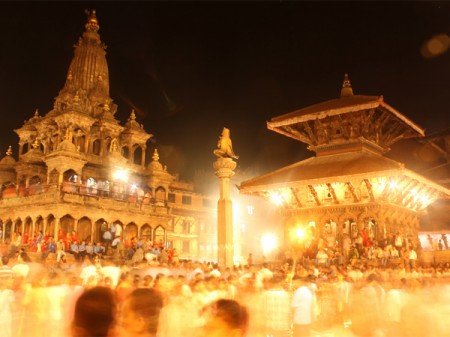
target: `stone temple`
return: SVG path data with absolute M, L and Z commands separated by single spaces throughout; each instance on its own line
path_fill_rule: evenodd
M 118 108 L 109 95 L 110 85 L 106 49 L 99 36 L 99 24 L 94 10 L 89 16 L 84 32 L 75 46 L 74 56 L 70 64 L 64 86 L 54 100 L 53 109 L 42 116 L 37 112 L 15 131 L 19 137 L 19 148 L 18 159 L 13 159 L 11 146 L 0 163 L 0 183 L 2 187 L 2 197 L 0 201 L 0 222 L 2 230 L 1 241 L 9 241 L 17 231 L 23 233 L 23 243 L 40 231 L 57 239 L 60 229 L 65 233 L 75 230 L 81 240 L 99 241 L 103 230 L 111 223 L 121 224 L 123 231 L 123 240 L 141 237 L 168 248 L 177 248 L 181 258 L 200 258 L 211 259 L 216 257 L 213 244 L 216 240 L 216 225 L 215 202 L 195 192 L 192 184 L 181 181 L 160 162 L 157 149 L 146 148 L 151 136 L 137 120 L 135 113 L 131 111 L 128 119 L 123 126 L 115 116 Z M 148 159 L 146 153 L 153 154 Z
M 355 95 L 349 79 L 346 74 L 339 97 L 310 106 L 273 118 L 267 122 L 268 129 L 307 144 L 309 150 L 315 152 L 315 156 L 241 183 L 239 189 L 242 194 L 259 196 L 279 203 L 288 242 L 290 230 L 299 227 L 311 229 L 318 235 L 325 238 L 332 246 L 336 241 L 341 244 L 344 236 L 354 238 L 363 231 L 374 241 L 380 242 L 397 234 L 409 238 L 417 244 L 421 213 L 438 199 L 445 200 L 450 196 L 450 191 L 447 186 L 418 173 L 386 155 L 394 144 L 400 140 L 412 138 L 425 138 L 425 131 L 410 119 L 388 104 L 382 96 Z

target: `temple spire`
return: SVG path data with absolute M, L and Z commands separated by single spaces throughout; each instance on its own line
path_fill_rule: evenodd
M 85 11 L 88 16 L 88 21 L 85 25 L 86 31 L 91 31 L 96 33 L 99 29 L 98 21 L 96 15 L 96 11 L 94 10 L 93 9 L 91 13 L 87 10 Z
M 353 96 L 353 92 L 350 81 L 348 77 L 348 76 L 347 72 L 344 77 L 344 79 L 341 91 L 341 97 L 349 96 Z
M 85 25 L 85 30 L 75 46 L 74 56 L 69 67 L 64 87 L 60 92 L 56 100 L 66 105 L 68 99 L 80 100 L 89 111 L 95 111 L 95 107 L 99 106 L 103 106 L 111 101 L 109 94 L 109 76 L 108 67 L 106 59 L 106 47 L 102 42 L 98 32 L 100 28 L 98 22 L 95 10 L 90 11 L 86 11 L 87 17 L 87 21 Z
M 129 120 L 136 120 L 136 115 L 134 110 L 133 108 L 130 114 Z
M 157 149 L 155 149 L 152 157 L 153 161 L 158 162 L 159 160 L 159 155 Z

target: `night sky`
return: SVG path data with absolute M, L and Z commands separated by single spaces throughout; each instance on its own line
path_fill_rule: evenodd
M 146 131 L 155 135 L 152 147 L 158 147 L 162 161 L 171 173 L 180 173 L 182 179 L 191 181 L 196 171 L 213 172 L 214 151 L 223 126 L 229 127 L 240 169 L 254 176 L 312 156 L 304 144 L 267 130 L 266 123 L 270 118 L 313 104 L 339 97 L 344 73 L 348 72 L 355 94 L 384 95 L 385 101 L 431 133 L 449 127 L 450 91 L 450 54 L 445 52 L 448 45 L 436 43 L 432 46 L 433 57 L 423 51 L 424 44 L 438 34 L 450 34 L 450 2 L 274 2 L 35 2 L 1 3 L 0 35 L 0 104 L 2 119 L 0 126 L 0 158 L 4 155 L 8 145 L 12 143 L 16 159 L 18 138 L 12 130 L 22 126 L 25 119 L 30 119 L 37 107 L 42 115 L 51 110 L 54 98 L 62 88 L 73 53 L 73 46 L 84 31 L 86 19 L 85 9 L 96 9 L 99 22 L 101 39 L 106 44 L 110 76 L 110 95 L 119 108 L 116 117 L 124 123 L 134 107 L 138 122 L 143 123 Z

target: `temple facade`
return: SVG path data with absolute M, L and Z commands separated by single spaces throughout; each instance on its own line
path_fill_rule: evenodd
M 242 182 L 239 187 L 240 193 L 259 196 L 278 204 L 284 225 L 286 244 L 294 240 L 290 234 L 294 228 L 302 228 L 327 242 L 329 246 L 341 245 L 347 235 L 353 242 L 361 233 L 372 242 L 380 242 L 399 235 L 417 244 L 421 212 L 436 200 L 450 195 L 448 188 L 408 168 L 404 164 L 389 158 L 385 155 L 393 144 L 402 139 L 426 136 L 422 128 L 385 102 L 383 96 L 355 95 L 346 74 L 343 84 L 340 97 L 304 108 L 273 118 L 267 122 L 268 129 L 307 144 L 309 150 L 315 152 L 315 156 L 261 176 Z
M 216 210 L 214 201 L 195 192 L 192 184 L 179 181 L 177 175 L 171 174 L 160 161 L 157 149 L 147 149 L 147 142 L 152 137 L 137 120 L 135 113 L 131 110 L 129 119 L 122 125 L 115 115 L 118 108 L 109 95 L 109 77 L 105 46 L 100 39 L 98 22 L 94 10 L 89 16 L 84 32 L 75 46 L 74 56 L 70 64 L 65 83 L 54 100 L 53 109 L 42 116 L 37 112 L 15 131 L 19 137 L 19 152 L 16 160 L 10 147 L 0 162 L 0 183 L 2 187 L 0 205 L 1 241 L 10 241 L 17 232 L 22 233 L 24 245 L 37 231 L 56 238 L 61 230 L 64 234 L 75 230 L 81 240 L 99 241 L 104 230 L 111 223 L 121 224 L 123 230 L 123 240 L 129 241 L 132 237 L 150 239 L 156 244 L 169 248 L 177 248 L 181 258 L 215 258 L 216 254 L 212 243 L 216 241 Z M 151 158 L 145 158 L 148 152 L 153 154 Z

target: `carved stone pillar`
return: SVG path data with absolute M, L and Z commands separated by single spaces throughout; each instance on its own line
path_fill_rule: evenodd
M 55 217 L 53 221 L 55 222 L 54 229 L 54 235 L 55 241 L 58 241 L 59 225 L 59 220 L 56 218 Z
M 43 219 L 43 233 L 44 235 L 48 234 L 46 233 L 47 227 L 47 223 L 48 219 Z
M 237 163 L 230 158 L 217 158 L 219 159 L 212 164 L 215 170 L 215 174 L 220 180 L 220 197 L 218 201 L 218 262 L 221 267 L 233 267 L 234 263 L 234 253 L 233 230 L 232 205 L 232 201 L 230 197 L 230 179 L 234 174 L 234 170 L 236 167 Z
M 37 220 L 36 218 L 33 222 L 32 220 L 31 232 L 29 236 L 29 240 L 33 240 L 35 235 L 35 225 Z
M 141 156 L 141 166 L 144 167 L 145 167 L 145 159 L 146 147 L 145 145 L 142 149 Z

